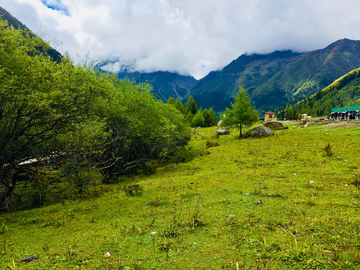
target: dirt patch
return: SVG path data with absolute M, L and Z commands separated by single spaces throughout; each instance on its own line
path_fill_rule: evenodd
M 276 121 L 282 123 L 283 125 L 287 124 L 285 125 L 293 125 L 301 123 L 300 121 L 296 121 L 289 120 L 285 121 Z
M 327 128 L 330 129 L 336 129 L 345 128 L 356 129 L 360 129 L 360 124 L 357 120 L 356 122 L 344 122 L 334 123 L 327 125 Z

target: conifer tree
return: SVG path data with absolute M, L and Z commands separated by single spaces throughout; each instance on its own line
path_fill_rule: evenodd
M 257 110 L 255 110 L 250 106 L 251 102 L 248 97 L 247 93 L 241 85 L 239 88 L 239 93 L 235 97 L 235 104 L 232 103 L 232 109 L 226 108 L 225 115 L 221 115 L 222 122 L 221 127 L 233 127 L 238 129 L 240 133 L 238 138 L 242 138 L 243 130 L 247 127 L 251 126 L 255 122 L 258 120 L 259 114 Z

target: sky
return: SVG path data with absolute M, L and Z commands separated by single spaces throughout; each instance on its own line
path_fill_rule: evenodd
M 360 41 L 360 7 L 359 0 L 0 0 L 0 5 L 34 32 L 47 41 L 62 54 L 68 53 L 75 63 L 83 61 L 88 58 L 95 60 L 112 61 L 107 66 L 108 70 L 115 72 L 123 65 L 131 65 L 133 70 L 146 72 L 167 71 L 193 76 L 199 80 L 213 70 L 219 70 L 244 53 L 270 53 L 276 50 L 292 50 L 296 52 L 302 52 L 321 49 L 340 39 L 347 38 Z

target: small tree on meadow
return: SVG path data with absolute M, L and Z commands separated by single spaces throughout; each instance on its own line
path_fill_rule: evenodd
M 241 85 L 239 88 L 239 93 L 235 97 L 235 104 L 232 103 L 232 109 L 226 108 L 226 112 L 221 117 L 222 122 L 221 127 L 231 127 L 236 128 L 240 131 L 239 138 L 241 138 L 243 134 L 243 130 L 247 127 L 250 127 L 254 122 L 258 121 L 259 115 L 258 111 L 254 109 L 250 106 L 251 102 L 248 97 L 247 93 Z

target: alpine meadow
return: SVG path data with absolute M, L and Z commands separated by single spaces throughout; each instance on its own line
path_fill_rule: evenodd
M 68 54 L 62 55 L 0 7 L 3 17 L 0 21 L 0 269 L 18 270 L 33 269 L 133 269 L 360 269 L 360 116 L 360 71 L 357 56 L 360 52 L 359 41 L 342 40 L 334 43 L 325 49 L 308 53 L 279 52 L 263 55 L 243 55 L 222 70 L 210 73 L 200 81 L 188 76 L 162 71 L 147 73 L 122 71 L 110 73 L 101 68 L 106 64 L 86 58 L 77 64 Z

